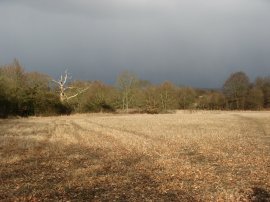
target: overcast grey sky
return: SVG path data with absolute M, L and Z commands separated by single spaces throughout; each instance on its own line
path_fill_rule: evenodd
M 120 71 L 130 70 L 136 73 L 139 77 L 156 83 L 166 80 L 170 80 L 177 84 L 188 85 L 199 87 L 220 87 L 228 76 L 235 71 L 245 71 L 252 79 L 258 76 L 270 75 L 270 2 L 266 0 L 0 0 L 0 64 L 10 63 L 14 58 L 18 58 L 26 70 L 43 72 L 55 77 L 68 68 L 75 79 L 98 80 L 113 84 Z

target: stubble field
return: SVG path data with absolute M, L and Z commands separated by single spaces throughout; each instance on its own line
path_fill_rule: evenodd
M 125 201 L 270 201 L 270 112 L 236 112 L 202 111 L 196 112 L 180 111 L 175 114 L 145 115 L 124 115 L 90 114 L 55 117 L 0 120 L 0 201 Z

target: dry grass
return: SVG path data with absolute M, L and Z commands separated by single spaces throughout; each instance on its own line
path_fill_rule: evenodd
M 175 114 L 159 115 L 109 115 L 103 114 L 66 116 L 62 117 L 18 119 L 14 120 L 0 120 L 0 200 L 9 201 L 37 201 L 42 200 L 85 201 L 270 201 L 270 112 L 196 112 L 192 113 L 181 111 Z

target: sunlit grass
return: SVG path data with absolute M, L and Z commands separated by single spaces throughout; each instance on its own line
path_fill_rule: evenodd
M 48 199 L 61 200 L 104 200 L 169 201 L 174 200 L 179 201 L 242 201 L 259 200 L 265 198 L 269 201 L 270 181 L 270 114 L 266 112 L 240 112 L 200 111 L 196 112 L 180 111 L 175 114 L 149 115 L 124 115 L 90 114 L 44 118 L 32 118 L 0 121 L 0 172 L 1 181 L 0 192 L 0 200 L 44 200 Z

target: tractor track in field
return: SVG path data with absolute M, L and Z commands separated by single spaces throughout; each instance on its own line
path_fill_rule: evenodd
M 115 145 L 121 146 L 123 148 L 125 147 L 119 143 L 121 142 L 118 142 L 116 138 L 115 138 L 111 135 L 109 135 L 103 132 L 93 129 L 90 128 L 92 127 L 87 127 L 87 128 L 82 126 L 81 124 L 77 123 L 77 121 L 70 121 L 70 123 L 76 130 L 74 131 L 78 131 L 75 133 L 79 133 L 81 131 L 86 134 L 85 135 L 84 139 L 83 137 L 79 140 L 83 142 L 85 139 L 86 138 L 91 138 L 91 136 L 92 134 L 96 136 L 98 136 L 98 138 L 111 143 Z
M 107 129 L 116 131 L 120 133 L 126 133 L 134 137 L 136 137 L 140 140 L 150 142 L 159 144 L 160 143 L 164 144 L 165 145 L 172 146 L 170 145 L 174 142 L 170 142 L 169 140 L 165 140 L 160 137 L 157 135 L 148 135 L 144 133 L 136 131 L 123 128 L 112 126 L 104 124 L 96 123 L 98 122 L 91 121 L 87 119 L 88 120 L 83 120 L 86 121 L 89 125 L 89 123 L 97 126 L 105 130 Z
M 146 139 L 157 140 L 153 138 L 152 138 L 149 136 L 143 133 L 142 133 L 135 131 L 125 129 L 111 126 L 103 124 L 102 124 L 88 120 L 86 120 L 87 122 L 88 123 L 98 126 L 105 129 L 114 130 L 121 132 L 123 132 L 131 134 L 137 136 L 141 138 Z
M 131 152 L 132 151 L 136 153 L 142 153 L 149 152 L 153 155 L 161 157 L 165 155 L 173 146 L 176 143 L 173 141 L 159 139 L 159 137 L 151 137 L 143 133 L 116 127 L 105 125 L 107 124 L 101 124 L 91 120 L 87 119 L 80 119 L 76 120 L 70 120 L 66 123 L 69 124 L 72 129 L 72 134 L 76 137 L 80 134 L 83 138 L 79 140 L 83 145 L 86 140 L 89 141 L 93 136 L 98 138 L 98 142 L 106 142 L 115 148 L 117 148 L 123 151 L 127 151 Z M 73 134 L 73 133 L 77 133 L 77 135 Z
M 256 134 L 249 135 L 249 137 L 254 138 L 257 140 L 259 140 L 263 143 L 262 144 L 266 145 L 269 149 L 270 151 L 270 133 L 268 133 L 267 129 L 266 131 L 266 127 L 267 123 L 266 122 L 259 119 L 253 118 L 254 117 L 249 117 L 241 115 L 236 115 L 240 120 L 245 122 L 249 123 L 249 125 L 254 127 L 256 130 Z M 270 122 L 270 119 L 269 120 Z
M 33 117 L 26 119 L 0 120 L 0 184 L 0 201 L 136 201 L 263 201 L 270 201 L 269 150 L 270 114 L 263 112 L 221 112 L 217 114 L 210 112 L 188 114 L 179 112 L 178 114 L 154 116 L 142 115 L 109 116 L 97 114 L 54 117 Z

